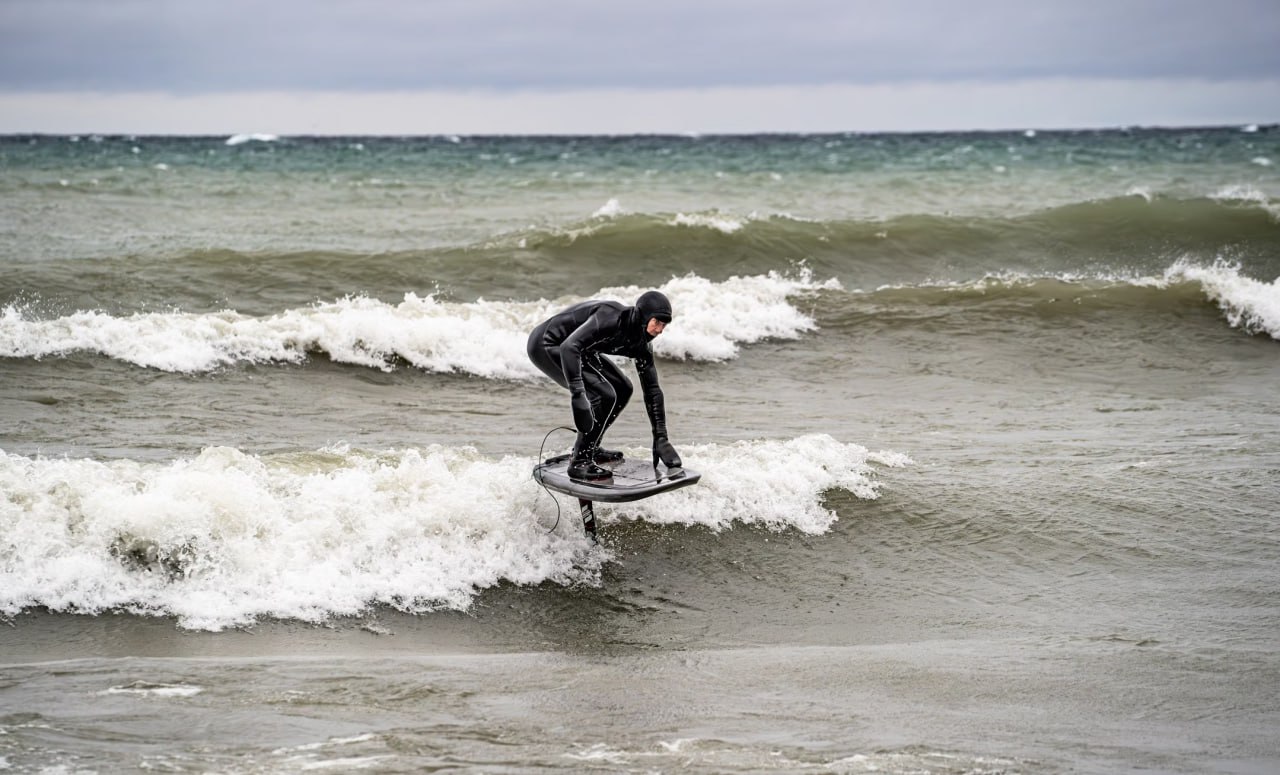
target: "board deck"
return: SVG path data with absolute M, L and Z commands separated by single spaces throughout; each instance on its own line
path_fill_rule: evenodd
M 568 455 L 548 460 L 534 468 L 533 477 L 549 489 L 585 500 L 603 502 L 627 502 L 642 499 L 664 492 L 694 484 L 700 479 L 701 473 L 683 468 L 667 469 L 661 466 L 656 469 L 647 461 L 628 459 L 601 466 L 613 472 L 613 479 L 600 482 L 583 482 L 570 479 L 567 473 L 569 459 Z

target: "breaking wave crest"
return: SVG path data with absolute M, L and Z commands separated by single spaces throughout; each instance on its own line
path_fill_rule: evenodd
M 168 372 L 199 373 L 245 364 L 298 364 L 318 353 L 335 362 L 390 371 L 402 365 L 438 373 L 458 373 L 493 379 L 538 378 L 524 351 L 528 330 L 573 300 L 448 302 L 431 295 L 406 294 L 398 304 L 359 295 L 262 316 L 249 316 L 230 310 L 208 313 L 154 312 L 119 315 L 89 310 L 44 320 L 17 303 L 0 310 L 0 357 L 37 359 L 86 352 Z M 1000 273 L 965 282 L 930 282 L 846 291 L 836 279 L 817 281 L 810 270 L 735 277 L 717 283 L 690 273 L 661 285 L 677 309 L 677 322 L 653 343 L 656 355 L 668 359 L 713 362 L 735 359 L 743 345 L 771 339 L 796 339 L 823 326 L 840 330 L 892 309 L 894 317 L 905 308 L 923 312 L 960 305 L 982 305 L 1014 315 L 1064 301 L 1059 309 L 1134 308 L 1181 308 L 1209 302 L 1217 305 L 1232 328 L 1280 339 L 1280 278 L 1269 282 L 1246 276 L 1237 264 L 1220 260 L 1209 265 L 1183 259 L 1154 275 Z M 630 286 L 602 288 L 595 296 L 630 303 L 645 289 Z
M 590 547 L 575 519 L 556 520 L 557 507 L 530 477 L 533 458 L 487 457 L 470 448 L 431 447 L 374 452 L 338 447 L 290 455 L 258 456 L 227 447 L 208 448 L 196 457 L 164 463 L 33 458 L 0 452 L 0 485 L 7 497 L 0 504 L 0 615 L 12 616 L 34 606 L 81 614 L 115 610 L 177 617 L 183 627 L 216 630 L 270 617 L 316 621 L 357 614 L 379 604 L 414 613 L 467 608 L 478 591 L 498 584 L 597 583 L 609 550 Z M 902 466 L 911 462 L 904 454 L 869 450 L 819 434 L 789 440 L 682 446 L 686 463 L 704 473 L 700 485 L 634 504 L 600 505 L 597 512 L 606 529 L 622 520 L 699 525 L 717 531 L 745 524 L 821 535 L 837 520 L 822 500 L 824 492 L 841 488 L 860 498 L 875 499 L 880 488 L 873 465 Z
M 39 319 L 14 303 L 0 313 L 0 356 L 34 358 L 89 352 L 163 371 L 196 373 L 244 363 L 300 363 L 311 353 L 322 353 L 337 362 L 389 370 L 402 363 L 433 372 L 458 372 L 489 378 L 522 379 L 539 375 L 525 354 L 527 332 L 571 300 L 445 302 L 432 295 L 406 294 L 398 305 L 359 295 L 266 316 L 246 316 L 232 310 L 209 313 L 157 312 L 122 316 L 86 310 L 53 319 Z M 720 361 L 736 357 L 739 345 L 769 338 L 794 338 L 816 326 L 812 318 L 793 304 L 791 297 L 839 285 L 833 281 L 818 282 L 804 269 L 790 275 L 774 272 L 715 283 L 694 275 L 675 278 L 661 286 L 677 310 L 678 321 L 653 346 L 660 357 L 684 360 Z M 645 289 L 631 286 L 604 288 L 595 296 L 630 303 Z
M 1264 334 L 1280 340 L 1280 277 L 1270 283 L 1244 276 L 1237 264 L 1221 260 L 1208 265 L 1180 259 L 1159 275 L 1072 274 L 1040 275 L 1001 273 L 966 282 L 945 282 L 887 286 L 868 291 L 852 291 L 863 302 L 819 318 L 824 325 L 838 328 L 863 322 L 869 316 L 896 314 L 905 309 L 927 311 L 947 308 L 979 306 L 999 310 L 1004 315 L 1039 314 L 1049 305 L 1084 311 L 1111 308 L 1183 309 L 1198 304 L 1213 303 L 1221 310 L 1229 325 L 1251 335 Z

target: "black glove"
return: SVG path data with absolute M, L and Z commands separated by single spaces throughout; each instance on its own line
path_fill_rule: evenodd
M 653 456 L 655 469 L 659 458 L 665 464 L 668 469 L 682 468 L 682 462 L 677 452 L 665 436 L 654 438 L 653 451 Z
M 576 429 L 581 433 L 586 434 L 590 432 L 594 425 L 595 421 L 590 401 L 583 385 L 579 383 L 571 386 L 571 403 L 573 417 Z

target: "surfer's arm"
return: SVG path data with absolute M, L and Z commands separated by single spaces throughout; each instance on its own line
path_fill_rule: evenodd
M 642 354 L 638 352 L 635 359 L 638 376 L 641 384 L 645 407 L 650 421 L 653 434 L 654 465 L 660 458 L 668 468 L 679 468 L 682 464 L 679 456 L 669 442 L 666 424 L 664 395 L 660 386 L 656 366 L 650 349 L 646 346 Z
M 659 383 L 657 369 L 651 352 L 646 347 L 642 354 L 638 352 L 635 357 L 636 368 L 642 390 L 642 394 L 655 439 L 667 437 L 664 395 Z

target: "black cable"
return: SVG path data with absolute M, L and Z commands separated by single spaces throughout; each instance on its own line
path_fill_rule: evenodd
M 538 467 L 545 465 L 543 456 L 546 442 L 551 434 L 559 430 L 564 430 L 572 433 L 576 433 L 576 429 L 565 426 L 559 426 L 548 431 L 541 443 L 537 459 L 538 463 L 535 467 L 535 471 Z M 552 499 L 556 506 L 557 512 L 556 520 L 548 534 L 553 533 L 558 526 L 561 516 L 561 508 L 558 500 L 553 492 L 541 481 L 534 478 Z

